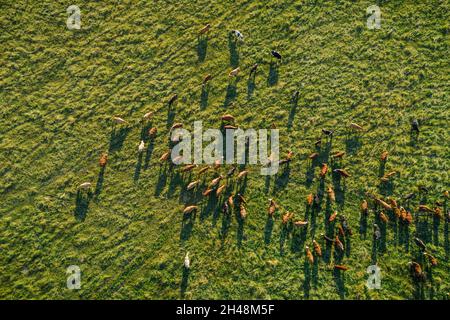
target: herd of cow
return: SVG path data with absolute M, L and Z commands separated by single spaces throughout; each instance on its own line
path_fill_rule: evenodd
M 415 209 L 411 209 L 410 202 L 415 196 L 416 191 L 398 199 L 391 197 L 383 197 L 367 192 L 365 198 L 360 205 L 360 215 L 365 219 L 373 214 L 374 218 L 373 229 L 373 238 L 375 242 L 380 241 L 382 230 L 386 230 L 385 226 L 393 219 L 406 228 L 414 224 L 416 219 L 427 215 L 439 220 L 450 220 L 450 213 L 446 211 L 449 192 L 445 190 L 441 199 L 430 206 L 421 202 Z M 232 191 L 227 195 L 229 184 L 247 179 L 249 169 L 241 169 L 234 165 L 224 173 L 219 173 L 224 166 L 220 158 L 214 165 L 200 167 L 193 164 L 184 165 L 179 169 L 181 173 L 192 172 L 198 169 L 196 179 L 187 183 L 186 192 L 200 191 L 204 198 L 216 197 L 219 201 L 223 214 L 231 216 L 234 211 L 238 218 L 243 221 L 248 217 L 247 201 L 242 193 Z M 326 234 L 320 234 L 320 238 L 312 239 L 311 246 L 305 245 L 304 249 L 306 261 L 313 264 L 323 257 L 324 246 L 335 249 L 335 263 L 330 265 L 336 270 L 345 271 L 350 267 L 341 261 L 345 251 L 346 239 L 352 236 L 353 232 L 346 217 L 333 208 L 336 198 L 334 187 L 330 184 L 326 189 L 326 198 L 329 210 L 325 214 L 324 221 L 326 228 Z M 427 270 L 437 265 L 438 261 L 431 253 L 424 240 L 422 240 L 417 233 L 413 238 L 413 242 L 417 247 L 420 254 L 415 256 L 408 264 L 410 275 L 417 282 L 427 281 Z M 279 215 L 283 229 L 309 228 L 308 216 L 304 219 L 295 218 L 294 213 L 282 210 L 275 199 L 270 199 L 267 209 L 268 219 L 274 219 Z M 318 179 L 325 184 L 326 175 L 336 176 L 340 179 L 350 179 L 351 175 L 348 169 L 338 168 L 330 169 L 329 161 L 334 164 L 346 155 L 341 151 L 333 154 L 321 164 Z M 313 211 L 319 207 L 322 200 L 322 195 L 310 193 L 306 198 L 307 210 Z M 236 129 L 234 117 L 230 114 L 226 114 L 221 117 L 223 129 Z M 314 144 L 316 149 L 305 160 L 314 161 L 320 159 L 320 148 L 323 138 L 319 138 Z M 160 156 L 159 161 L 162 164 L 168 163 L 173 169 L 178 159 L 171 159 L 171 149 Z M 183 215 L 193 215 L 200 209 L 197 203 L 186 205 L 183 211 Z M 380 183 L 387 183 L 397 174 L 395 170 L 381 175 Z M 279 160 L 279 164 L 289 166 L 294 157 L 294 153 L 290 150 L 284 159 Z M 156 138 L 158 131 L 156 127 L 148 128 L 147 136 L 151 141 Z M 415 118 L 411 123 L 411 131 L 415 134 L 419 134 L 419 121 Z M 99 165 L 104 168 L 108 162 L 108 153 L 103 153 L 99 160 Z M 331 130 L 323 129 L 322 133 L 329 143 L 335 133 Z M 119 117 L 113 117 L 114 125 L 127 125 L 127 121 Z M 359 124 L 352 122 L 348 126 L 354 130 L 363 132 L 364 128 Z M 231 30 L 237 41 L 244 41 L 244 36 L 237 30 Z M 242 70 L 238 67 L 229 72 L 228 77 L 237 77 Z M 380 156 L 380 162 L 387 163 L 389 156 L 388 151 L 384 151 Z M 89 190 L 92 185 L 91 181 L 80 184 L 79 189 Z M 184 259 L 184 268 L 189 269 L 191 264 L 188 252 Z M 212 25 L 208 24 L 200 30 L 200 36 L 209 32 Z M 271 50 L 271 55 L 279 62 L 282 58 L 281 53 Z M 145 143 L 142 139 L 138 145 L 138 152 L 142 153 L 145 149 Z M 148 112 L 143 117 L 144 122 L 154 117 L 154 112 Z M 213 77 L 209 74 L 204 77 L 202 84 L 204 87 Z M 173 104 L 179 96 L 175 93 L 168 101 L 169 106 Z M 208 172 L 212 172 L 213 178 L 207 183 L 204 177 Z M 250 75 L 256 72 L 259 64 L 254 64 L 250 70 Z M 183 123 L 175 123 L 170 131 L 182 127 Z M 424 187 L 419 187 L 418 193 L 428 193 L 428 189 Z M 299 92 L 295 91 L 294 98 L 298 98 Z

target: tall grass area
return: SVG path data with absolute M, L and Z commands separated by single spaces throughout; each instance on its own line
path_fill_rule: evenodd
M 417 216 L 418 203 L 435 207 L 435 201 L 444 202 L 443 192 L 449 189 L 449 69 L 449 2 L 440 0 L 348 1 L 279 0 L 217 1 L 92 1 L 86 2 L 5 0 L 0 3 L 0 66 L 0 299 L 448 299 L 450 294 L 448 221 Z M 223 113 L 233 114 L 240 128 L 279 128 L 282 156 L 292 149 L 296 156 L 288 168 L 269 178 L 259 175 L 259 167 L 251 167 L 244 195 L 247 200 L 248 217 L 242 224 L 234 214 L 229 218 L 222 214 L 220 202 L 211 204 L 203 197 L 196 203 L 203 208 L 191 219 L 184 218 L 182 211 L 191 196 L 184 191 L 187 184 L 195 179 L 198 168 L 190 176 L 160 165 L 158 159 L 167 150 L 170 125 L 180 121 L 191 131 L 194 121 L 202 120 L 204 128 L 219 128 Z M 321 234 L 326 232 L 326 217 L 332 209 L 347 217 L 354 234 L 347 244 L 342 263 L 351 269 L 340 273 L 333 270 L 333 253 L 310 266 L 306 261 L 304 245 L 312 246 L 313 237 L 327 250 Z M 372 209 L 364 227 L 359 207 L 367 190 L 384 198 L 390 196 L 413 212 L 414 221 L 404 235 L 393 215 L 384 227 L 382 244 L 374 244 L 372 226 L 376 219 Z M 330 173 L 322 183 L 318 176 L 320 164 L 336 151 L 347 152 L 339 164 L 352 174 L 337 189 L 337 203 L 326 206 L 326 186 L 335 184 Z M 406 264 L 421 255 L 412 238 L 417 235 L 427 244 L 427 250 L 439 260 L 437 266 L 427 270 L 427 280 L 421 284 L 413 282 Z M 158 127 L 157 140 L 140 157 L 137 151 L 142 132 L 142 115 L 150 110 L 156 113 L 149 126 Z M 323 128 L 336 130 L 329 151 L 323 143 L 318 164 L 307 159 Z M 289 210 L 310 223 L 306 229 L 285 230 L 279 216 Z M 366 268 L 375 263 L 381 268 L 382 289 L 368 290 Z M 68 30 L 66 7 L 76 3 L 81 9 L 81 30 Z M 377 3 L 382 11 L 381 29 L 368 30 L 366 8 Z M 66 268 L 72 264 L 81 267 L 81 290 L 68 290 Z M 324 193 L 320 209 L 312 214 L 307 208 L 306 198 L 309 193 Z M 77 186 L 86 181 L 93 182 L 92 197 L 77 200 Z M 281 208 L 272 222 L 267 217 L 268 198 L 274 198 Z M 113 131 L 112 116 L 120 116 L 131 123 Z M 109 163 L 103 173 L 97 163 L 102 152 L 109 152 Z M 235 28 L 245 35 L 244 43 L 235 43 L 228 33 Z M 380 184 L 381 171 L 398 171 L 388 184 Z M 410 120 L 419 119 L 420 135 L 410 135 Z M 198 31 L 208 22 L 213 26 L 206 38 L 198 39 Z M 242 72 L 236 81 L 228 81 L 228 71 L 239 66 Z M 276 68 L 269 50 L 278 50 L 284 58 Z M 189 250 L 192 265 L 188 274 L 183 268 L 184 255 Z M 206 74 L 214 75 L 207 91 L 202 90 L 201 82 Z M 247 77 L 252 64 L 260 64 L 254 82 Z M 169 113 L 167 101 L 174 92 L 180 97 Z M 347 127 L 353 121 L 366 129 L 358 134 Z M 390 151 L 385 169 L 380 163 L 380 153 Z M 401 198 L 411 191 L 418 195 L 408 203 Z M 301 93 L 296 107 L 290 100 L 295 90 Z M 429 193 L 419 192 L 418 186 L 427 186 Z M 211 171 L 205 181 L 216 177 Z

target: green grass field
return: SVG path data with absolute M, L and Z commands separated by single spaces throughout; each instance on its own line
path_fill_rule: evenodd
M 4 0 L 0 3 L 1 45 L 0 72 L 0 299 L 450 299 L 449 220 L 417 215 L 419 203 L 435 208 L 435 201 L 441 201 L 443 214 L 448 211 L 443 192 L 449 189 L 449 68 L 449 2 L 440 0 L 368 1 L 364 0 L 244 1 L 111 1 L 107 2 L 35 1 L 31 2 Z M 243 192 L 248 202 L 246 221 L 222 214 L 221 199 L 200 198 L 196 203 L 202 208 L 196 215 L 183 218 L 182 209 L 193 200 L 184 187 L 196 177 L 197 168 L 191 175 L 160 165 L 158 159 L 167 149 L 171 124 L 181 121 L 189 131 L 198 119 L 207 128 L 219 128 L 224 113 L 233 114 L 239 127 L 260 129 L 275 126 L 280 130 L 281 155 L 292 149 L 296 156 L 288 168 L 269 178 L 259 175 L 259 166 L 248 166 L 250 173 Z M 383 198 L 392 197 L 413 213 L 414 221 L 407 229 L 390 211 L 388 224 L 380 222 L 372 200 L 366 222 L 359 208 L 367 190 Z M 339 258 L 319 234 L 337 233 L 337 227 L 325 221 L 334 210 L 347 217 L 354 234 L 345 241 L 345 253 Z M 322 181 L 318 175 L 322 161 L 331 164 L 329 155 L 338 151 L 347 152 L 336 166 L 346 168 L 352 175 L 344 181 L 329 173 Z M 143 113 L 156 112 L 149 125 L 159 128 L 157 137 L 140 157 L 136 149 L 141 139 Z M 318 161 L 307 160 L 323 128 L 336 130 L 331 145 L 322 144 Z M 375 263 L 381 268 L 382 281 L 381 290 L 366 289 L 367 267 Z M 377 3 L 382 11 L 381 29 L 368 30 L 366 8 Z M 81 30 L 68 30 L 66 8 L 74 3 L 81 8 Z M 81 290 L 68 290 L 66 268 L 72 264 L 81 267 Z M 313 238 L 321 244 L 325 255 L 310 266 L 305 256 L 305 245 L 312 247 Z M 295 219 L 309 219 L 308 228 L 284 227 L 280 217 L 287 211 L 295 212 Z M 422 283 L 412 281 L 407 264 L 412 260 L 420 262 L 428 278 Z M 431 268 L 412 240 L 418 235 L 439 264 Z M 268 198 L 274 198 L 281 207 L 272 221 L 267 217 Z M 92 195 L 77 197 L 77 186 L 86 181 L 93 182 Z M 305 199 L 309 193 L 320 194 L 321 206 L 309 210 Z M 337 203 L 327 203 L 326 187 L 334 184 Z M 228 35 L 235 28 L 245 35 L 244 43 L 236 43 Z M 112 116 L 122 117 L 130 123 L 113 131 Z M 102 173 L 97 162 L 102 152 L 109 152 L 108 164 Z M 374 243 L 372 225 L 375 221 L 381 226 L 382 240 Z M 410 135 L 411 119 L 419 119 L 420 135 Z M 380 175 L 394 170 L 398 172 L 388 183 L 380 183 Z M 229 81 L 228 72 L 239 65 L 242 74 L 234 81 Z M 207 90 L 202 90 L 201 82 L 206 74 L 215 75 Z M 207 36 L 199 39 L 198 32 L 207 22 L 213 26 Z M 284 57 L 276 67 L 269 50 L 278 50 Z M 186 251 L 190 252 L 191 266 L 189 273 L 182 267 Z M 260 64 L 254 81 L 247 75 L 254 62 Z M 366 128 L 358 134 L 347 127 L 353 121 Z M 176 92 L 179 98 L 169 112 L 167 100 Z M 336 262 L 351 268 L 343 273 L 332 269 Z M 290 101 L 295 90 L 301 91 L 297 106 Z M 379 157 L 387 149 L 389 156 L 384 168 Z M 412 191 L 417 196 L 409 202 L 401 199 Z M 231 180 L 226 195 L 238 187 Z M 205 185 L 218 174 L 209 171 Z M 428 193 L 418 191 L 418 186 L 427 186 Z M 224 166 L 219 171 L 225 174 L 231 166 Z

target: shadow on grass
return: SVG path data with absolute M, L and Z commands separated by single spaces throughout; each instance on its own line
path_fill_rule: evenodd
M 208 37 L 198 37 L 197 51 L 198 59 L 199 62 L 203 62 L 205 60 L 207 51 L 208 41 Z
M 114 152 L 112 151 L 120 150 L 122 147 L 126 137 L 130 131 L 132 129 L 128 127 L 120 127 L 118 130 L 115 126 L 112 131 L 110 136 L 109 149 L 109 153 Z
M 250 75 L 247 81 L 247 99 L 250 100 L 253 95 L 254 91 L 256 88 L 255 80 L 255 76 L 254 75 Z
M 142 164 L 143 153 L 141 151 L 138 156 L 137 162 L 135 168 L 134 177 L 133 175 L 133 179 L 136 183 L 139 180 Z
M 166 128 L 170 129 L 172 125 L 173 125 L 176 114 L 176 113 L 172 105 L 169 105 L 167 113 Z
M 307 228 L 303 226 L 298 226 L 300 227 L 293 227 L 294 229 L 292 234 L 291 247 L 291 251 L 294 252 L 299 252 L 303 250 L 306 241 L 307 235 Z
M 278 74 L 278 65 L 275 63 L 270 63 L 269 72 L 268 78 L 267 81 L 268 86 L 273 86 L 277 84 L 278 82 L 279 75 Z
M 235 100 L 237 96 L 237 89 L 235 80 L 231 80 L 228 85 L 227 88 L 226 94 L 223 106 L 226 107 L 228 107 L 229 106 L 231 102 Z
M 274 191 L 277 192 L 285 188 L 289 182 L 290 174 L 291 171 L 289 163 L 288 163 L 283 166 L 283 172 L 282 170 L 281 174 L 276 174 L 275 180 L 274 183 Z
M 346 153 L 350 155 L 357 153 L 360 148 L 362 145 L 361 140 L 359 135 L 348 135 L 345 141 L 346 149 Z
M 362 239 L 366 239 L 367 235 L 368 219 L 368 214 L 362 213 L 360 215 L 359 226 L 359 230 L 360 236 Z
M 106 168 L 107 167 L 103 166 L 100 169 L 99 174 L 97 180 L 95 189 L 94 194 L 96 197 L 99 196 L 103 187 L 104 177 L 104 175 Z
M 409 250 L 410 236 L 409 231 L 409 225 L 406 223 L 400 222 L 399 225 L 399 243 L 400 245 L 404 245 L 405 250 L 408 252 Z
M 180 234 L 180 240 L 185 241 L 187 241 L 190 237 L 192 233 L 193 228 L 195 221 L 195 214 L 188 214 L 183 216 L 181 229 Z
M 264 192 L 267 194 L 268 194 L 270 189 L 271 177 L 270 175 L 266 175 L 265 180 Z
M 145 155 L 144 162 L 144 170 L 147 169 L 151 160 L 151 157 L 153 153 L 154 147 L 154 140 L 151 140 L 148 145 Z
M 308 299 L 310 295 L 311 283 L 311 266 L 309 262 L 310 261 L 305 260 L 304 263 L 304 270 L 305 279 L 303 285 L 304 298 L 307 299 Z
M 386 161 L 380 161 L 378 176 L 381 178 L 385 173 Z
M 413 131 L 411 131 L 410 134 L 410 141 L 409 143 L 411 147 L 417 147 L 419 140 L 419 134 Z
M 74 214 L 76 220 L 81 222 L 85 220 L 88 210 L 92 196 L 91 192 L 85 193 L 80 190 L 79 189 L 77 193 L 76 200 Z
M 272 217 L 268 216 L 266 222 L 264 232 L 264 241 L 266 245 L 270 244 L 271 240 L 272 233 L 274 224 L 274 221 Z
M 170 181 L 169 183 L 167 195 L 169 198 L 173 196 L 174 195 L 177 188 L 178 187 L 183 185 L 183 178 L 179 171 L 174 170 L 176 171 L 172 171 L 172 175 L 170 177 Z
M 220 235 L 221 235 L 222 244 L 223 244 L 229 232 L 229 230 L 231 223 L 231 215 L 229 214 L 223 214 L 222 219 L 222 223 Z
M 449 231 L 449 218 L 447 217 L 445 218 L 444 233 L 444 246 L 446 254 L 446 259 L 449 260 L 450 256 L 450 250 Z M 444 212 L 447 213 L 447 207 L 445 204 L 444 208 Z
M 298 103 L 298 98 L 293 98 L 292 101 L 290 110 L 288 120 L 287 127 L 289 132 L 291 130 L 295 115 L 297 111 Z
M 236 38 L 230 33 L 229 32 L 228 41 L 228 45 L 230 53 L 230 66 L 233 68 L 237 68 L 239 65 L 239 53 L 237 49 L 237 45 Z
M 237 219 L 238 224 L 237 233 L 236 235 L 238 247 L 240 247 L 242 246 L 242 242 L 244 238 L 244 222 L 246 221 L 239 216 Z
M 317 288 L 318 284 L 318 278 L 319 264 L 320 258 L 319 256 L 315 256 L 314 261 L 312 273 L 312 281 L 314 288 Z
M 214 191 L 208 196 L 208 200 L 205 206 L 203 206 L 201 212 L 200 216 L 200 220 L 203 221 L 207 219 L 209 217 L 216 207 L 218 202 L 217 200 L 218 200 L 215 195 L 215 191 Z
M 159 171 L 158 180 L 156 184 L 155 191 L 155 196 L 159 196 L 164 188 L 167 182 L 168 175 L 167 170 L 167 164 L 163 164 L 165 165 L 160 165 Z
M 283 255 L 284 253 L 284 246 L 286 241 L 290 234 L 292 230 L 291 226 L 286 224 L 283 224 L 282 227 L 280 234 L 279 245 L 280 243 L 280 254 Z
M 210 90 L 208 85 L 204 85 L 206 86 L 202 86 L 201 96 L 200 103 L 200 109 L 203 110 L 207 107 L 208 103 L 209 91 Z
M 180 294 L 182 298 L 183 298 L 187 289 L 188 285 L 190 270 L 185 267 L 183 267 L 182 278 L 180 286 Z
M 336 288 L 341 299 L 345 299 L 345 288 L 344 271 L 342 271 L 338 269 L 334 269 L 334 279 L 336 287 Z

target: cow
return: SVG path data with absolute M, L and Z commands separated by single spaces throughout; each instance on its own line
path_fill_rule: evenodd
M 307 246 L 305 246 L 305 250 L 306 256 L 310 264 L 313 264 L 314 262 L 314 257 L 309 247 Z
M 234 69 L 229 72 L 228 76 L 231 77 L 236 76 L 238 75 L 240 71 L 240 67 L 238 67 Z
M 274 50 L 272 50 L 271 53 L 272 56 L 276 58 L 276 59 L 280 61 L 282 58 L 281 54 L 278 52 Z
M 101 167 L 105 167 L 107 163 L 108 159 L 108 155 L 107 153 L 103 153 L 100 158 L 99 161 L 99 166 Z
M 231 33 L 235 36 L 237 40 L 242 41 L 244 41 L 244 37 L 240 31 L 236 30 L 232 30 Z
M 205 25 L 199 32 L 200 35 L 202 35 L 209 32 L 209 31 L 211 27 L 211 26 L 209 23 Z
M 278 206 L 274 200 L 273 199 L 269 199 L 269 203 L 268 214 L 270 217 L 273 217 L 274 214 L 278 207 Z

